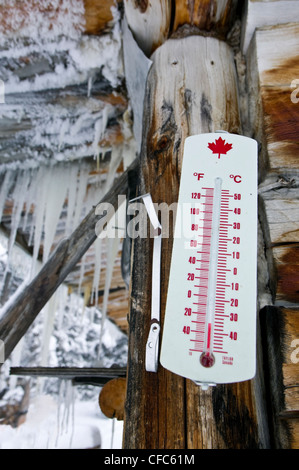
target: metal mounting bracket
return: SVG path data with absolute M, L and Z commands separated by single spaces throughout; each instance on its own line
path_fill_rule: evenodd
M 153 249 L 152 274 L 151 310 L 151 324 L 146 346 L 145 369 L 149 372 L 157 372 L 158 366 L 159 339 L 160 327 L 160 289 L 161 267 L 161 257 L 162 235 L 162 228 L 158 219 L 152 199 L 150 194 L 145 194 L 129 201 L 130 203 L 142 198 L 144 203 L 151 223 L 155 231 Z

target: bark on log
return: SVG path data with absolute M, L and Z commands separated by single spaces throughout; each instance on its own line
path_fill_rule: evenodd
M 173 374 L 159 366 L 158 374 L 145 372 L 145 346 L 150 324 L 151 268 L 152 244 L 150 239 L 138 238 L 134 242 L 132 260 L 132 275 L 129 329 L 128 383 L 124 427 L 124 448 L 164 448 L 169 449 L 182 448 L 186 449 L 203 448 L 249 448 L 267 446 L 267 431 L 263 427 L 263 420 L 257 380 L 224 386 L 204 392 L 192 382 Z M 153 202 L 171 204 L 177 201 L 184 141 L 187 136 L 198 133 L 209 132 L 221 129 L 236 133 L 240 133 L 240 124 L 234 63 L 231 51 L 225 43 L 212 38 L 195 36 L 177 40 L 168 40 L 152 55 L 153 65 L 149 74 L 145 100 L 144 125 L 139 194 L 151 193 Z M 170 237 L 163 239 L 162 249 L 161 298 L 161 320 L 162 332 L 173 238 L 172 225 L 170 220 Z
M 129 172 L 135 169 L 138 161 L 134 161 L 131 165 L 117 180 L 105 197 L 99 203 L 111 203 L 110 210 L 107 206 L 107 215 L 102 215 L 96 214 L 95 208 L 91 209 L 85 218 L 69 238 L 62 240 L 48 261 L 29 285 L 24 288 L 11 304 L 8 305 L 0 321 L 0 338 L 4 345 L 5 351 L 5 358 L 8 358 L 13 349 L 26 332 L 40 311 L 77 263 L 95 240 L 103 228 L 113 215 L 118 205 L 118 196 L 126 194 L 128 187 L 128 176 Z M 95 229 L 97 226 L 97 234 Z

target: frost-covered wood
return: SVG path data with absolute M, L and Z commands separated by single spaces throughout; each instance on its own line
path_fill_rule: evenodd
M 118 204 L 118 195 L 126 194 L 128 187 L 128 172 L 136 167 L 136 160 L 118 179 L 104 198 L 98 203 L 110 203 L 110 208 L 106 207 L 107 213 L 96 214 L 95 208 L 92 208 L 85 218 L 76 229 L 69 238 L 62 240 L 50 258 L 30 284 L 26 286 L 7 304 L 0 320 L 0 338 L 3 342 L 5 346 L 5 358 L 7 358 L 26 332 L 42 308 L 47 302 L 58 287 L 65 279 L 70 272 L 95 240 L 103 228 L 114 214 Z
M 13 0 L 11 1 L 3 0 L 0 6 L 0 38 L 2 33 L 7 38 L 12 37 L 17 38 L 22 37 L 28 37 L 34 28 L 45 36 L 62 33 L 63 34 L 81 32 L 88 34 L 98 34 L 111 28 L 114 20 L 111 8 L 117 9 L 118 0 L 47 0 Z
M 245 0 L 244 5 L 242 30 L 241 43 L 242 52 L 246 54 L 251 40 L 256 29 L 265 26 L 289 23 L 296 21 L 299 17 L 299 4 L 297 0 Z
M 260 399 L 259 382 L 255 380 L 242 383 L 216 387 L 216 390 L 203 391 L 191 381 L 171 373 L 159 365 L 158 374 L 145 372 L 145 348 L 150 322 L 151 268 L 152 244 L 150 239 L 136 238 L 133 245 L 131 299 L 129 325 L 128 387 L 125 413 L 124 448 L 182 448 L 186 449 L 203 448 L 247 448 L 267 446 L 267 431 Z M 152 57 L 153 65 L 149 73 L 145 101 L 143 138 L 139 194 L 151 193 L 153 202 L 170 204 L 177 202 L 184 140 L 189 135 L 221 129 L 236 133 L 241 132 L 237 95 L 237 86 L 232 52 L 224 42 L 211 38 L 192 36 L 183 39 L 169 40 L 156 50 Z M 162 332 L 172 246 L 172 223 L 170 219 L 170 238 L 163 238 L 162 248 L 161 299 L 161 312 Z
M 21 66 L 16 58 L 7 76 L 8 58 L 0 58 L 0 73 L 5 81 L 5 104 L 1 104 L 0 111 L 0 163 L 22 162 L 26 160 L 34 165 L 34 161 L 45 162 L 52 160 L 60 161 L 85 157 L 93 157 L 123 143 L 125 124 L 123 120 L 123 116 L 127 108 L 127 101 L 122 93 L 116 92 L 110 82 L 103 75 L 100 64 L 94 68 L 95 63 L 89 64 L 90 68 L 85 75 L 73 64 L 71 68 L 74 75 L 72 79 L 63 78 L 57 71 L 59 67 L 67 57 L 67 51 L 64 57 L 48 57 L 49 63 L 41 56 L 28 57 L 28 68 Z M 76 78 L 76 73 L 80 74 L 82 81 L 80 85 Z M 66 59 L 70 65 L 72 60 Z M 19 77 L 21 70 L 23 77 Z M 62 75 L 67 72 L 62 70 Z
M 121 52 L 121 40 L 119 24 L 120 16 L 116 1 L 72 0 L 53 1 L 45 0 L 38 2 L 34 0 L 27 0 L 23 2 L 17 0 L 0 6 L 0 76 L 4 86 L 4 102 L 0 107 L 0 164 L 30 160 L 41 162 L 46 159 L 58 161 L 94 156 L 121 142 L 124 138 L 123 133 L 123 115 L 128 107 L 123 87 L 123 76 Z M 84 21 L 87 14 L 88 21 Z M 102 34 L 97 35 L 96 30 Z

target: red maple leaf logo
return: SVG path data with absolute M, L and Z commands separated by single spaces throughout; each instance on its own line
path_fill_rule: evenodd
M 225 144 L 225 140 L 220 137 L 219 138 L 214 140 L 216 141 L 212 143 L 208 143 L 208 147 L 211 151 L 212 149 L 213 154 L 218 154 L 218 157 L 219 159 L 221 154 L 225 154 L 230 150 L 232 149 L 232 144 L 226 143 Z

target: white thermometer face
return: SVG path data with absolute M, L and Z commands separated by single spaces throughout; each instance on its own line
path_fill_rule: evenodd
M 257 141 L 246 137 L 221 132 L 191 136 L 185 140 L 185 145 L 177 214 L 160 359 L 162 366 L 177 374 L 203 384 L 231 383 L 251 379 L 255 374 L 256 352 L 256 287 L 257 265 Z

